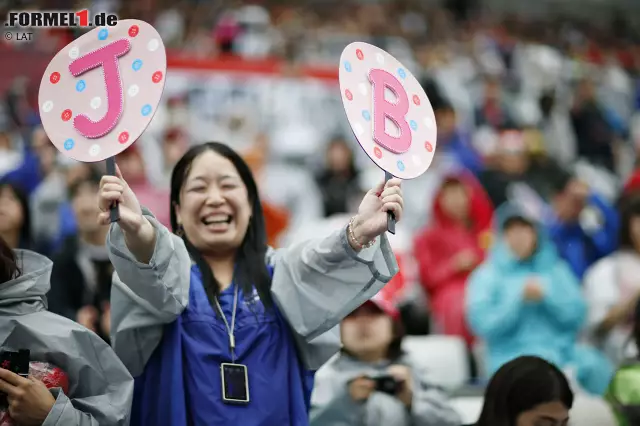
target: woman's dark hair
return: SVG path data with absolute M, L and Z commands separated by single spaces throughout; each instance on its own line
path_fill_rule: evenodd
M 484 404 L 480 417 L 475 426 L 515 426 L 518 416 L 522 413 L 530 410 L 539 405 L 552 402 L 560 402 L 568 409 L 572 408 L 574 396 L 566 377 L 556 366 L 538 357 L 532 356 L 521 356 L 503 365 L 492 377 L 486 390 Z
M 0 193 L 8 189 L 13 193 L 21 207 L 23 218 L 23 223 L 20 231 L 19 248 L 24 249 L 31 249 L 33 245 L 31 230 L 31 217 L 28 197 L 25 191 L 19 186 L 11 182 L 5 181 L 0 181 Z
M 620 218 L 621 218 L 619 234 L 619 249 L 635 249 L 631 231 L 631 222 L 634 217 L 640 217 L 640 195 L 634 195 L 627 199 L 623 199 L 620 204 Z
M 234 281 L 247 295 L 254 287 L 265 307 L 270 308 L 273 304 L 270 292 L 271 282 L 271 276 L 264 261 L 268 247 L 264 217 L 256 183 L 248 166 L 242 158 L 228 146 L 218 142 L 208 142 L 190 148 L 176 164 L 173 170 L 171 178 L 171 192 L 170 196 L 171 204 L 170 219 L 173 232 L 177 234 L 181 227 L 177 221 L 175 207 L 180 205 L 180 194 L 185 181 L 190 171 L 194 160 L 206 151 L 212 151 L 228 159 L 233 164 L 246 187 L 252 210 L 251 218 L 244 238 L 236 254 L 236 267 L 234 275 Z M 201 272 L 203 285 L 211 305 L 217 313 L 215 300 L 219 294 L 219 283 L 216 279 L 209 265 L 199 251 L 192 244 L 183 232 L 182 237 L 191 257 Z
M 20 275 L 20 271 L 17 265 L 17 261 L 15 253 L 13 250 L 1 236 L 0 238 L 0 285 L 14 279 Z

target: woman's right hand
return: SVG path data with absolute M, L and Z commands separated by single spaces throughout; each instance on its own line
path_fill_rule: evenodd
M 120 216 L 118 223 L 124 234 L 125 242 L 129 250 L 139 262 L 149 264 L 154 252 L 156 239 L 156 231 L 152 224 L 143 216 L 141 207 L 135 195 L 124 179 L 118 167 L 116 165 L 116 176 L 103 176 L 100 183 L 99 196 L 99 207 L 101 212 L 98 218 L 100 224 L 106 225 L 110 224 L 110 207 L 117 202 Z
M 118 167 L 116 165 L 116 176 L 106 175 L 101 178 L 99 192 L 99 207 L 101 211 L 98 217 L 99 223 L 103 225 L 110 225 L 110 207 L 117 202 L 120 216 L 119 224 L 125 233 L 134 235 L 138 233 L 145 221 L 143 217 L 140 205 L 135 195 L 124 179 Z

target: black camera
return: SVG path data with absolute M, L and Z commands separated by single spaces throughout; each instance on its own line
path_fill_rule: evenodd
M 400 390 L 402 383 L 397 381 L 393 376 L 387 375 L 376 377 L 372 379 L 376 385 L 376 391 L 388 394 L 393 395 L 397 394 Z

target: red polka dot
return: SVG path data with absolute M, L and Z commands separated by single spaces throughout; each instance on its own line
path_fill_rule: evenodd
M 61 115 L 61 119 L 66 122 L 70 120 L 72 116 L 72 111 L 69 109 L 65 109 L 62 113 Z
M 129 139 L 129 136 L 128 132 L 124 131 L 120 133 L 118 137 L 118 141 L 122 144 L 123 144 L 127 143 Z
M 353 98 L 353 96 L 351 91 L 347 89 L 346 91 L 345 89 L 345 96 L 350 102 Z
M 153 74 L 152 79 L 152 81 L 155 83 L 157 83 L 161 81 L 163 77 L 163 75 L 161 71 L 157 71 Z
M 428 152 L 432 152 L 433 151 L 433 147 L 431 143 L 429 142 L 425 142 L 425 148 Z
M 60 80 L 60 73 L 58 72 L 53 72 L 50 76 L 50 82 L 54 84 L 58 83 Z
M 376 147 L 374 149 L 374 155 L 378 158 L 380 159 L 382 156 L 382 152 L 380 148 Z
M 359 60 L 363 60 L 364 56 L 363 52 L 361 51 L 363 50 L 357 49 L 356 51 L 356 55 Z
M 415 105 L 420 105 L 420 99 L 417 95 L 413 95 L 413 98 L 412 98 Z
M 130 37 L 135 37 L 138 35 L 139 31 L 139 27 L 137 25 L 133 25 L 129 28 L 128 33 Z

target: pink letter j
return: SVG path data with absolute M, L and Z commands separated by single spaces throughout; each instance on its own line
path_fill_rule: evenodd
M 69 66 L 70 72 L 76 77 L 96 67 L 102 67 L 105 82 L 107 99 L 107 112 L 103 118 L 95 122 L 86 115 L 82 114 L 75 117 L 74 126 L 78 132 L 87 138 L 93 139 L 102 137 L 108 133 L 116 126 L 123 112 L 123 88 L 118 65 L 118 58 L 130 50 L 130 42 L 126 39 L 120 39 L 74 60 Z

